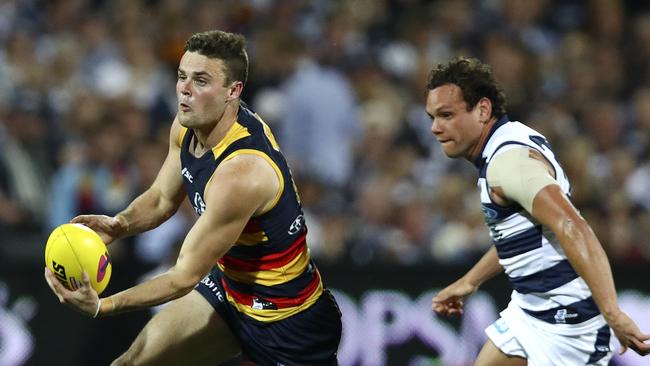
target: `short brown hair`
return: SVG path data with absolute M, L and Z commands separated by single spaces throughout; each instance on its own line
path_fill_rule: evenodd
M 187 41 L 185 47 L 185 51 L 196 52 L 207 57 L 221 60 L 225 63 L 226 84 L 230 83 L 237 80 L 241 81 L 245 84 L 247 80 L 248 72 L 248 56 L 245 49 L 246 41 L 244 35 L 215 30 L 205 32 L 197 33 L 191 36 Z
M 460 57 L 445 64 L 438 64 L 430 73 L 427 86 L 428 90 L 432 90 L 442 85 L 451 84 L 457 85 L 462 91 L 463 99 L 468 103 L 468 110 L 473 109 L 481 98 L 488 98 L 492 104 L 492 116 L 499 118 L 506 114 L 506 101 L 504 92 L 497 84 L 490 67 L 477 59 Z

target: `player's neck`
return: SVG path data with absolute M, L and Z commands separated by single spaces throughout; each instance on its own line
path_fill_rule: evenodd
M 195 130 L 195 134 L 200 145 L 205 149 L 209 149 L 219 144 L 224 138 L 236 120 L 239 107 L 239 101 L 233 101 L 233 103 L 229 103 L 226 107 L 223 114 L 217 123 L 213 127 L 208 130 Z
M 488 122 L 484 124 L 480 135 L 478 141 L 468 155 L 467 158 L 470 162 L 474 162 L 482 151 L 487 141 L 489 134 L 497 120 L 494 116 Z

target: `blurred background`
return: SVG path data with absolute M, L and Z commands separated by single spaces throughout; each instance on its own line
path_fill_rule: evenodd
M 470 365 L 485 337 L 481 330 L 495 319 L 507 302 L 510 287 L 501 277 L 472 299 L 463 319 L 439 319 L 429 311 L 431 294 L 464 273 L 491 245 L 480 210 L 475 169 L 468 161 L 447 159 L 432 135 L 424 107 L 428 72 L 436 64 L 460 56 L 474 56 L 489 64 L 507 95 L 509 119 L 521 121 L 546 135 L 573 184 L 573 202 L 592 225 L 612 263 L 625 310 L 635 316 L 644 330 L 650 332 L 650 286 L 647 282 L 650 260 L 650 5 L 647 1 L 585 0 L 348 0 L 239 1 L 141 0 L 0 0 L 0 365 L 70 365 L 106 364 L 126 349 L 151 314 L 143 312 L 92 321 L 58 304 L 42 279 L 44 244 L 51 229 L 82 213 L 115 214 L 152 183 L 166 153 L 169 128 L 176 110 L 175 73 L 187 37 L 212 28 L 241 33 L 247 36 L 251 70 L 243 98 L 271 125 L 291 166 L 306 211 L 310 247 L 328 285 L 334 289 L 344 311 L 345 330 L 340 355 L 341 365 Z M 114 274 L 106 294 L 117 292 L 170 266 L 196 214 L 186 206 L 157 230 L 110 245 Z M 613 362 L 619 365 L 642 365 L 631 353 Z

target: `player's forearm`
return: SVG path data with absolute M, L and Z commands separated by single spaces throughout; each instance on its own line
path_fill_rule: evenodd
M 158 226 L 171 217 L 177 209 L 178 205 L 170 199 L 165 197 L 158 189 L 153 186 L 139 196 L 123 211 L 117 214 L 116 217 L 122 226 L 123 232 L 123 236 L 128 236 L 138 234 L 152 229 Z
M 493 245 L 486 253 L 467 273 L 463 278 L 464 281 L 477 288 L 483 283 L 498 274 L 503 272 L 503 267 L 499 264 L 496 249 Z
M 609 319 L 617 314 L 620 310 L 618 306 L 616 291 L 609 262 L 605 253 L 597 238 L 587 223 L 584 219 L 580 219 L 575 222 L 568 220 L 564 223 L 560 233 L 556 233 L 565 252 L 569 261 L 578 274 L 583 278 L 591 290 L 593 299 L 606 319 Z
M 126 290 L 102 299 L 99 314 L 103 316 L 144 309 L 165 303 L 183 296 L 190 292 L 200 280 L 202 276 L 180 273 L 172 268 L 167 272 L 152 279 Z

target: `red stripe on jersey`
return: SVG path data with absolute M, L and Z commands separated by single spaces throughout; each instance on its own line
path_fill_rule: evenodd
M 314 276 L 309 285 L 299 292 L 295 297 L 287 298 L 280 297 L 274 298 L 276 297 L 261 298 L 237 291 L 227 285 L 227 281 L 223 278 L 221 279 L 222 285 L 227 293 L 231 295 L 238 303 L 248 306 L 252 306 L 254 297 L 262 300 L 270 302 L 276 305 L 278 309 L 298 306 L 302 304 L 317 290 L 321 280 L 318 270 L 315 270 Z
M 219 263 L 231 270 L 243 272 L 251 272 L 278 268 L 290 262 L 307 249 L 305 244 L 306 234 L 305 233 L 295 240 L 293 244 L 283 251 L 266 255 L 255 259 L 241 259 L 226 255 L 219 259 Z

